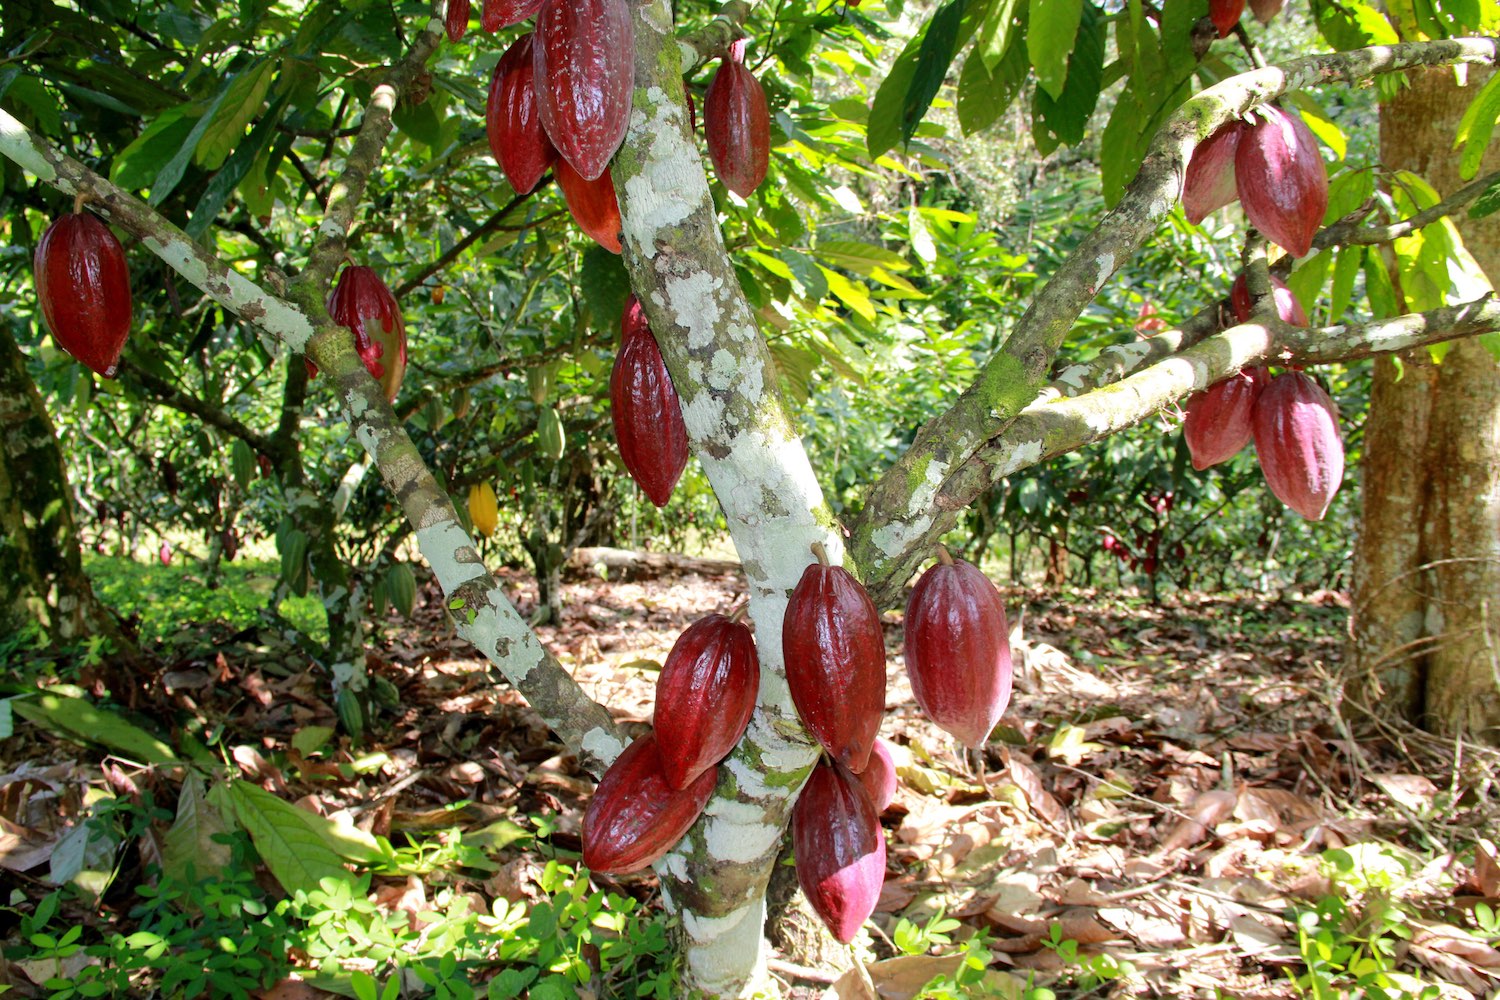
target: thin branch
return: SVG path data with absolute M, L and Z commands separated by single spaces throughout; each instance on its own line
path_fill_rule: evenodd
M 119 369 L 148 392 L 157 402 L 194 417 L 241 440 L 258 452 L 266 452 L 270 444 L 269 439 L 245 425 L 216 405 L 179 389 L 166 380 L 126 358 L 120 361 Z
M 542 188 L 538 187 L 526 195 L 515 195 L 503 206 L 492 214 L 489 218 L 469 232 L 435 260 L 419 269 L 399 284 L 394 291 L 395 298 L 401 299 L 409 292 L 422 284 L 434 274 L 442 270 L 478 240 L 502 228 L 502 224 L 511 212 Z
M 1314 238 L 1313 245 L 1316 249 L 1338 246 L 1383 244 L 1404 237 L 1457 212 L 1475 200 L 1492 185 L 1500 181 L 1500 170 L 1480 178 L 1432 206 L 1404 220 L 1380 226 L 1366 226 L 1350 220 L 1343 220 L 1320 231 Z
M 677 40 L 683 71 L 688 74 L 707 61 L 724 56 L 732 42 L 745 36 L 744 25 L 758 0 L 729 0 L 719 10 L 713 19 L 701 28 Z

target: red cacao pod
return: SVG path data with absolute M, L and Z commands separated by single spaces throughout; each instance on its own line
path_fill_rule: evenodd
M 1296 371 L 1283 374 L 1270 381 L 1256 402 L 1253 417 L 1254 439 L 1263 476 L 1274 495 L 1290 508 L 1310 520 L 1321 520 L 1341 483 L 1344 465 L 1344 449 L 1338 425 L 1337 409 L 1331 397 L 1308 375 Z
M 1231 33 L 1242 15 L 1245 5 L 1245 0 L 1210 0 L 1209 7 L 1209 16 L 1216 29 L 1220 38 L 1225 38 Z
M 612 417 L 621 457 L 629 473 L 656 506 L 665 506 L 688 461 L 688 441 L 679 399 L 639 302 L 632 294 L 622 317 L 622 342 L 612 370 L 610 385 Z M 558 168 L 567 169 L 561 161 Z
M 1297 327 L 1304 328 L 1308 325 L 1308 318 L 1289 286 L 1279 277 L 1274 274 L 1270 276 L 1273 299 L 1279 318 L 1284 322 Z M 1243 323 L 1250 319 L 1252 304 L 1245 276 L 1242 272 L 1236 279 L 1231 290 L 1231 304 L 1236 322 Z
M 793 838 L 797 878 L 809 903 L 839 941 L 849 943 L 877 904 L 885 873 L 885 843 L 875 806 L 855 776 L 836 763 L 819 761 L 793 807 Z
M 897 775 L 894 762 L 886 742 L 878 737 L 873 746 L 869 762 L 864 770 L 856 776 L 871 801 L 877 814 L 884 813 L 894 798 L 897 788 Z
M 1009 703 L 1012 687 L 1012 667 L 1008 636 L 1009 630 L 1000 593 L 978 568 L 963 560 L 954 560 L 941 548 L 941 560 L 923 573 L 908 598 L 904 620 L 906 668 L 918 703 L 932 721 L 970 748 L 983 745 Z
M 1267 369 L 1261 367 L 1245 369 L 1193 396 L 1187 404 L 1184 434 L 1195 469 L 1201 470 L 1228 460 L 1236 454 L 1250 441 L 1253 431 L 1252 418 L 1256 401 L 1270 377 Z
M 764 181 L 769 161 L 769 112 L 764 92 L 756 76 L 742 64 L 747 40 L 739 39 L 731 44 L 728 56 L 722 61 L 707 89 L 705 100 L 705 125 L 707 146 L 717 174 L 727 188 L 745 199 Z
M 1237 120 L 1224 125 L 1194 149 L 1185 173 L 1183 200 L 1185 214 L 1190 223 L 1197 225 L 1210 213 L 1234 202 L 1238 196 L 1235 172 L 1235 159 L 1244 124 Z
M 72 356 L 105 378 L 113 378 L 131 326 L 132 308 L 129 274 L 123 248 L 108 227 L 93 215 L 78 211 L 52 222 L 39 241 L 34 254 L 34 283 L 44 319 L 55 341 Z
M 555 148 L 585 180 L 595 180 L 603 173 L 626 131 L 631 103 L 633 72 L 633 30 L 628 0 L 544 0 L 537 15 L 533 53 L 538 104 L 541 120 Z
M 445 12 L 445 31 L 450 42 L 457 43 L 463 36 L 467 29 L 470 16 L 471 0 L 447 0 Z
M 622 253 L 621 234 L 622 221 L 612 177 L 607 171 L 592 182 L 581 176 L 566 159 L 559 158 L 553 163 L 555 177 L 574 220 L 585 233 L 610 252 L 618 254 Z
M 1241 202 L 1251 225 L 1294 257 L 1306 256 L 1328 206 L 1328 185 L 1326 169 L 1313 134 L 1300 117 L 1271 105 L 1257 109 L 1258 120 L 1243 131 L 1235 156 L 1235 173 Z
M 656 707 L 653 720 L 665 776 L 674 789 L 685 788 L 729 753 L 743 734 L 755 707 L 760 671 L 754 640 L 748 625 L 721 614 L 711 614 L 690 625 L 677 639 L 667 657 L 656 686 Z
M 649 733 L 633 741 L 604 774 L 585 811 L 582 828 L 583 862 L 592 870 L 614 874 L 634 872 L 653 864 L 670 850 L 698 818 L 715 788 L 718 766 L 712 766 L 683 791 L 672 788 L 663 770 L 655 733 Z
M 407 344 L 401 310 L 394 296 L 371 267 L 351 265 L 344 268 L 326 305 L 334 322 L 350 329 L 354 335 L 357 352 L 369 372 L 381 385 L 389 401 L 395 401 L 407 364 Z
M 161 565 L 166 566 L 170 565 L 172 558 L 172 548 L 169 542 L 163 541 L 160 546 L 158 554 Z
M 481 26 L 487 33 L 494 33 L 503 27 L 519 23 L 536 15 L 541 5 L 541 0 L 482 0 Z
M 1249 5 L 1255 17 L 1263 24 L 1268 24 L 1281 10 L 1284 4 L 1284 0 L 1249 0 Z
M 495 67 L 489 89 L 486 108 L 486 130 L 490 149 L 517 195 L 531 192 L 558 155 L 541 125 L 534 86 L 533 33 L 526 33 L 512 43 Z
M 814 546 L 819 560 L 807 567 L 789 599 L 783 622 L 783 650 L 787 681 L 796 710 L 809 731 L 834 758 L 857 774 L 866 768 L 883 713 L 885 692 L 885 652 L 878 612 L 862 585 L 844 568 L 827 564 L 821 545 Z

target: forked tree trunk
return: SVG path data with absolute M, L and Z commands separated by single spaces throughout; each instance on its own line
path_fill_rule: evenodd
M 1438 731 L 1500 742 L 1500 435 L 1500 366 L 1480 344 L 1459 340 L 1435 366 L 1423 350 L 1403 358 L 1401 367 L 1389 359 L 1377 360 L 1362 471 L 1362 522 L 1356 551 L 1349 696 L 1356 706 L 1415 719 Z M 1381 109 L 1381 150 L 1386 168 L 1413 170 L 1446 195 L 1462 186 L 1452 142 L 1460 118 L 1484 79 L 1475 71 L 1467 88 L 1456 87 L 1452 70 L 1407 72 L 1412 86 Z M 1469 250 L 1493 282 L 1500 277 L 1500 216 L 1474 220 L 1461 213 L 1455 218 Z M 1500 167 L 1500 153 L 1492 147 L 1483 170 Z

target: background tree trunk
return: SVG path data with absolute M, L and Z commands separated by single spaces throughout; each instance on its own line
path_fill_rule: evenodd
M 1459 342 L 1434 366 L 1424 349 L 1404 356 L 1400 366 L 1390 359 L 1377 359 L 1362 471 L 1362 522 L 1356 550 L 1350 697 L 1371 710 L 1404 715 L 1443 733 L 1462 733 L 1500 743 L 1500 538 L 1500 367 L 1479 343 Z M 1451 143 L 1461 115 L 1485 77 L 1472 71 L 1468 88 L 1457 88 L 1452 70 L 1407 72 L 1412 86 L 1381 108 L 1381 151 L 1385 167 L 1416 172 L 1446 196 L 1462 185 Z M 1500 274 L 1500 219 L 1456 217 L 1468 249 L 1493 282 Z M 1500 165 L 1500 154 L 1492 147 L 1483 170 Z

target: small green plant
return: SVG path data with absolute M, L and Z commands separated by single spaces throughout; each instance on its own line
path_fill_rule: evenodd
M 958 920 L 946 917 L 945 908 L 941 906 L 924 924 L 919 925 L 904 917 L 899 919 L 892 932 L 892 942 L 901 953 L 907 955 L 925 955 L 936 947 L 949 945 L 953 942 L 950 933 L 962 926 Z
M 1078 988 L 1087 991 L 1134 974 L 1136 968 L 1128 961 L 1122 961 L 1109 954 L 1085 955 L 1080 953 L 1078 942 L 1066 937 L 1061 924 L 1055 922 L 1050 925 L 1048 938 L 1041 942 L 1043 946 L 1055 952 L 1069 973 L 1070 977 Z

